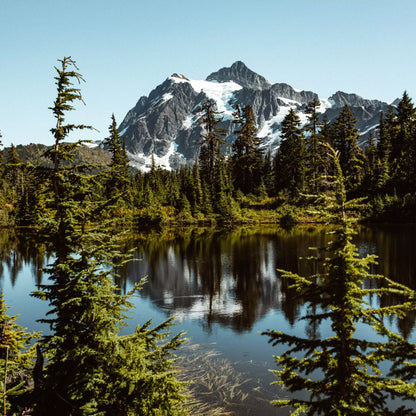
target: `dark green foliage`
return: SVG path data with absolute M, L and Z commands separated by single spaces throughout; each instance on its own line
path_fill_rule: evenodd
M 104 140 L 104 144 L 111 155 L 111 161 L 110 168 L 108 172 L 108 178 L 105 185 L 106 191 L 106 196 L 108 200 L 119 200 L 128 204 L 130 201 L 130 196 L 128 193 L 129 189 L 128 162 L 124 140 L 121 139 L 119 135 L 115 118 L 113 113 L 111 125 L 109 127 L 110 136 Z
M 203 130 L 199 159 L 201 174 L 203 178 L 207 183 L 212 184 L 214 183 L 215 171 L 215 166 L 217 162 L 221 157 L 221 151 L 225 144 L 223 137 L 228 133 L 223 129 L 219 127 L 219 123 L 224 119 L 221 117 L 219 112 L 215 111 L 215 102 L 211 100 L 207 100 L 202 106 L 201 112 L 203 113 L 200 121 L 204 131 Z
M 307 146 L 306 159 L 306 174 L 308 191 L 316 194 L 324 189 L 324 179 L 328 173 L 328 162 L 325 157 L 326 153 L 322 147 L 322 142 L 327 142 L 325 135 L 324 125 L 319 122 L 319 116 L 318 109 L 321 105 L 318 99 L 315 99 L 308 103 L 306 111 L 308 115 L 308 123 L 305 127 L 307 135 L 306 142 Z
M 200 211 L 201 212 L 203 208 L 203 192 L 198 161 L 196 158 L 192 170 L 192 189 L 191 200 L 192 212 L 195 217 Z
M 29 165 L 24 166 L 24 173 L 26 185 L 22 196 L 18 201 L 16 213 L 16 224 L 20 226 L 26 226 L 41 225 L 44 219 L 45 219 L 51 215 L 47 208 L 47 190 L 46 181 L 42 174 L 43 169 Z
M 275 190 L 274 181 L 273 169 L 273 165 L 271 151 L 269 150 L 264 156 L 263 160 L 263 164 L 260 175 L 265 188 L 268 195 L 273 195 Z
M 375 141 L 372 133 L 370 133 L 367 146 L 365 150 L 365 163 L 364 167 L 365 171 L 363 182 L 364 186 L 365 187 L 370 190 L 376 190 L 379 183 L 379 178 L 381 167 L 377 154 L 377 149 Z
M 279 223 L 281 227 L 288 229 L 292 228 L 295 225 L 300 222 L 295 207 L 288 205 L 284 205 L 280 207 L 279 206 L 278 213 L 280 216 Z
M 163 221 L 163 217 L 162 204 L 158 197 L 156 193 L 154 193 L 149 185 L 145 187 L 143 201 L 140 207 L 139 220 L 141 222 L 153 224 L 158 224 Z
M 57 96 L 55 101 L 53 107 L 50 107 L 56 120 L 56 125 L 51 131 L 55 139 L 55 144 L 53 149 L 48 152 L 48 156 L 53 162 L 54 170 L 57 171 L 60 165 L 63 160 L 73 160 L 73 150 L 78 147 L 79 143 L 64 143 L 65 138 L 72 132 L 77 130 L 92 129 L 92 127 L 84 124 L 77 125 L 73 124 L 65 124 L 65 116 L 68 111 L 74 111 L 73 103 L 77 101 L 83 102 L 81 92 L 79 88 L 74 87 L 74 82 L 79 84 L 84 81 L 83 77 L 78 71 L 76 64 L 70 57 L 65 57 L 61 60 L 57 60 L 61 63 L 61 68 L 55 67 L 57 74 L 55 77 L 57 88 Z
M 120 296 L 113 282 L 115 264 L 108 262 L 117 255 L 117 242 L 106 234 L 90 234 L 85 237 L 80 249 L 81 257 L 70 255 L 64 262 L 56 263 L 48 270 L 56 284 L 44 288 L 44 292 L 37 294 L 49 300 L 56 318 L 49 320 L 54 335 L 45 339 L 44 348 L 50 356 L 36 414 L 70 414 L 95 415 L 102 414 L 133 415 L 180 414 L 182 398 L 180 391 L 183 386 L 176 379 L 172 370 L 174 362 L 173 351 L 183 342 L 180 338 L 181 334 L 164 343 L 159 343 L 168 335 L 171 319 L 151 329 L 149 321 L 143 327 L 138 326 L 134 334 L 123 336 L 118 335 L 127 315 L 132 306 L 129 301 L 135 290 L 125 296 Z
M 131 223 L 133 217 L 141 222 L 157 223 L 177 220 L 184 194 L 191 206 L 193 220 L 235 219 L 239 217 L 237 200 L 250 210 L 254 207 L 249 201 L 254 201 L 258 209 L 262 200 L 269 208 L 279 206 L 278 198 L 289 198 L 290 203 L 305 207 L 311 200 L 305 198 L 305 194 L 319 194 L 328 192 L 333 167 L 323 146 L 328 143 L 338 151 L 349 198 L 367 196 L 377 219 L 388 219 L 390 211 L 395 217 L 413 218 L 407 214 L 412 204 L 403 200 L 406 194 L 413 195 L 416 191 L 416 111 L 406 91 L 397 106 L 380 116 L 380 124 L 373 138 L 359 148 L 356 121 L 347 105 L 331 124 L 326 117 L 319 118 L 320 103 L 316 98 L 306 105 L 307 122 L 302 128 L 294 110 L 289 111 L 282 124 L 281 145 L 273 160 L 270 151 L 262 155 L 253 112 L 250 106 L 236 107 L 234 115 L 237 135 L 230 154 L 226 151 L 225 132 L 221 127 L 223 118 L 214 101 L 209 100 L 202 105 L 200 120 L 203 128 L 198 162 L 169 172 L 155 165 L 154 158 L 149 172 L 129 176 L 125 145 L 117 130 L 116 122 L 113 115 L 106 143 L 107 151 L 67 142 L 66 136 L 75 130 L 89 130 L 90 126 L 65 123 L 66 112 L 73 110 L 73 102 L 83 101 L 78 86 L 83 80 L 71 58 L 64 58 L 57 73 L 58 96 L 52 108 L 57 124 L 52 130 L 56 144 L 49 149 L 41 145 L 13 146 L 3 152 L 6 163 L 0 164 L 1 179 L 0 196 L 0 225 L 18 224 L 49 228 L 53 217 L 65 206 L 64 199 L 72 193 L 62 179 L 71 175 L 73 183 L 77 183 L 77 194 L 74 198 L 83 203 L 76 215 L 83 218 L 84 224 L 100 220 L 102 216 L 118 218 L 120 223 Z M 392 205 L 387 201 L 396 194 L 400 202 Z M 58 195 L 63 204 L 50 203 Z M 387 204 L 379 203 L 385 199 Z
M 17 153 L 15 146 L 12 143 L 11 146 L 6 155 L 6 164 L 13 165 L 20 165 L 22 162 Z
M 5 156 L 4 177 L 7 182 L 11 184 L 11 193 L 10 197 L 15 204 L 24 193 L 25 189 L 25 181 L 22 162 L 17 153 L 14 145 L 12 144 Z
M 384 317 L 401 316 L 407 311 L 415 309 L 415 293 L 406 287 L 396 284 L 382 276 L 370 274 L 369 268 L 375 261 L 374 256 L 359 257 L 357 249 L 351 241 L 353 232 L 348 210 L 354 208 L 356 201 L 347 202 L 342 173 L 337 155 L 334 151 L 336 179 L 333 195 L 326 203 L 326 217 L 336 226 L 333 240 L 328 246 L 323 261 L 322 272 L 304 277 L 282 270 L 284 278 L 288 279 L 301 298 L 309 305 L 308 312 L 301 318 L 307 321 L 309 327 L 317 327 L 323 321 L 330 321 L 332 333 L 322 340 L 315 337 L 304 338 L 273 330 L 265 332 L 273 345 L 284 344 L 289 346 L 276 360 L 281 369 L 275 372 L 279 378 L 278 382 L 290 392 L 306 391 L 310 394 L 304 399 L 292 398 L 273 401 L 276 406 L 290 406 L 296 409 L 292 414 L 323 415 L 410 415 L 415 413 L 411 408 L 406 409 L 405 404 L 396 412 L 389 408 L 388 397 L 416 400 L 416 390 L 413 380 L 415 373 L 413 364 L 408 364 L 407 360 L 415 357 L 415 345 L 409 343 L 402 337 L 388 330 L 383 323 Z M 372 307 L 367 302 L 368 295 L 381 297 L 393 293 L 407 298 L 408 302 L 396 306 Z M 368 325 L 371 331 L 384 336 L 384 340 L 378 341 L 367 333 L 364 339 L 358 337 L 356 331 L 357 325 Z M 387 360 L 396 360 L 392 373 L 383 375 L 379 368 Z M 376 280 L 381 286 L 368 289 L 363 288 L 364 280 Z M 318 261 L 322 257 L 311 257 L 310 261 Z M 405 374 L 409 377 L 404 380 L 398 374 Z
M 356 126 L 356 118 L 353 116 L 349 107 L 345 105 L 333 124 L 333 146 L 335 150 L 339 151 L 339 158 L 342 171 L 344 175 L 348 191 L 353 191 L 358 188 L 364 176 L 364 154 L 358 145 L 358 139 L 359 135 Z
M 416 157 L 416 111 L 411 101 L 406 92 L 404 92 L 402 98 L 397 107 L 396 113 L 393 119 L 389 122 L 390 126 L 391 148 L 391 168 L 390 168 L 393 185 L 400 193 L 416 190 L 416 181 L 415 177 L 416 171 L 415 163 Z
M 292 197 L 296 196 L 304 189 L 305 171 L 305 165 L 306 149 L 303 131 L 300 127 L 300 120 L 292 108 L 283 120 L 282 125 L 281 143 L 275 158 L 274 163 L 276 187 L 276 191 L 287 189 Z
M 191 205 L 185 194 L 183 194 L 180 201 L 179 210 L 179 214 L 178 216 L 181 221 L 192 221 L 192 218 Z
M 235 123 L 240 127 L 235 131 L 237 137 L 232 147 L 233 152 L 232 159 L 232 167 L 234 188 L 239 189 L 245 193 L 253 193 L 257 192 L 261 181 L 261 176 L 257 173 L 261 170 L 262 156 L 259 148 L 261 141 L 257 136 L 257 128 L 255 122 L 255 117 L 251 106 L 247 105 L 241 109 L 238 105 L 233 114 Z
M 214 101 L 208 100 L 202 107 L 203 114 L 201 118 L 201 122 L 204 130 L 202 137 L 198 169 L 200 173 L 201 181 L 202 212 L 207 215 L 212 211 L 216 214 L 220 220 L 231 221 L 235 220 L 238 216 L 238 206 L 232 196 L 233 189 L 229 165 L 222 151 L 225 143 L 222 137 L 226 134 L 225 130 L 220 128 L 219 124 L 222 120 L 218 112 L 214 111 L 215 105 Z M 199 185 L 196 184 L 195 192 L 199 194 Z
M 10 316 L 6 313 L 9 307 L 5 305 L 3 291 L 1 291 L 0 298 L 0 390 L 3 397 L 2 403 L 8 413 L 14 411 L 24 408 L 25 398 L 20 396 L 27 395 L 27 391 L 34 367 L 34 360 L 36 352 L 36 345 L 30 346 L 34 339 L 38 337 L 38 334 L 30 334 L 26 330 L 16 323 L 17 316 Z M 26 404 L 28 399 L 26 397 Z

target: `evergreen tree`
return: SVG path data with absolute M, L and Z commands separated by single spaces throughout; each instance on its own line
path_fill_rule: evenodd
M 124 139 L 121 138 L 118 131 L 114 113 L 112 116 L 112 121 L 109 127 L 110 136 L 104 140 L 104 143 L 110 153 L 112 158 L 109 172 L 108 173 L 108 178 L 106 182 L 106 194 L 108 199 L 122 198 L 123 202 L 128 203 L 130 199 L 128 193 L 129 184 L 128 171 L 128 161 L 126 152 Z
M 405 90 L 397 107 L 397 113 L 396 117 L 397 121 L 398 133 L 395 139 L 396 144 L 397 148 L 397 155 L 400 155 L 401 152 L 406 151 L 408 146 L 411 139 L 412 127 L 414 121 L 416 117 L 416 111 L 411 100 L 406 91 Z
M 163 200 L 165 195 L 164 194 L 161 168 L 157 166 L 155 161 L 154 154 L 152 154 L 150 171 L 147 173 L 146 177 L 146 181 L 149 185 L 150 189 L 155 193 L 157 197 Z
M 262 181 L 265 187 L 265 189 L 267 193 L 267 195 L 272 195 L 274 194 L 274 190 L 273 165 L 271 152 L 269 149 L 269 151 L 265 153 L 263 160 L 263 167 L 261 173 Z
M 348 105 L 345 105 L 333 124 L 334 140 L 334 149 L 339 151 L 339 156 L 341 168 L 345 177 L 346 185 L 348 191 L 356 190 L 359 186 L 364 176 L 364 154 L 358 144 L 359 133 L 356 124 L 357 120 L 353 115 Z
M 233 122 L 239 126 L 235 132 L 237 137 L 232 147 L 233 153 L 232 158 L 233 178 L 234 188 L 239 189 L 245 193 L 254 193 L 259 187 L 261 180 L 259 173 L 262 161 L 261 153 L 259 149 L 261 141 L 257 136 L 257 130 L 254 113 L 250 105 L 246 105 L 242 109 L 237 105 L 233 114 L 234 118 Z
M 321 104 L 317 98 L 315 98 L 307 104 L 306 112 L 308 115 L 308 123 L 305 128 L 306 132 L 309 134 L 306 141 L 307 145 L 307 170 L 308 186 L 311 191 L 316 194 L 319 192 L 322 182 L 322 176 L 324 173 L 325 163 L 322 157 L 322 152 L 319 134 L 320 125 L 319 120 L 320 116 L 318 110 Z
M 377 188 L 383 190 L 390 178 L 390 163 L 391 143 L 391 139 L 389 129 L 383 113 L 380 113 L 380 123 L 377 130 L 378 132 L 379 140 L 377 146 L 377 151 L 378 167 L 376 171 Z
M 378 171 L 380 167 L 379 160 L 377 154 L 377 149 L 375 141 L 371 131 L 368 141 L 367 146 L 365 150 L 365 167 L 364 165 L 365 173 L 363 183 L 365 187 L 363 188 L 367 190 L 367 194 L 372 193 L 377 189 L 378 182 Z
M 117 235 L 108 231 L 109 224 L 102 223 L 86 232 L 84 219 L 91 210 L 96 210 L 95 204 L 86 203 L 93 177 L 80 174 L 81 166 L 62 168 L 62 161 L 72 157 L 68 152 L 77 146 L 62 145 L 62 140 L 75 126 L 64 126 L 62 122 L 66 111 L 72 109 L 72 101 L 82 98 L 79 90 L 74 91 L 71 81 L 83 78 L 71 69 L 76 65 L 69 57 L 61 61 L 63 69 L 57 69 L 58 98 L 53 109 L 58 120 L 56 129 L 51 129 L 56 138 L 56 145 L 50 154 L 54 160 L 53 173 L 55 215 L 51 228 L 50 240 L 55 243 L 56 261 L 47 269 L 52 283 L 44 286 L 34 294 L 50 302 L 52 317 L 43 320 L 50 324 L 53 333 L 43 339 L 43 349 L 49 355 L 43 381 L 36 392 L 38 398 L 35 408 L 35 415 L 174 415 L 181 414 L 183 398 L 180 392 L 184 385 L 178 381 L 173 370 L 174 360 L 173 351 L 183 342 L 180 334 L 164 342 L 172 322 L 168 320 L 151 329 L 151 322 L 138 326 L 134 334 L 122 336 L 118 333 L 125 324 L 126 314 L 132 306 L 128 299 L 138 290 L 137 286 L 125 296 L 120 295 L 113 281 L 118 267 L 130 257 L 121 253 Z
M 310 395 L 304 399 L 281 399 L 273 402 L 278 406 L 292 406 L 296 410 L 291 414 L 354 416 L 358 414 L 367 415 L 414 415 L 413 411 L 402 406 L 396 411 L 389 409 L 388 397 L 416 400 L 416 389 L 413 383 L 398 377 L 392 378 L 393 373 L 384 375 L 380 371 L 381 364 L 396 355 L 400 361 L 397 367 L 413 378 L 414 366 L 406 368 L 406 361 L 415 351 L 415 346 L 387 329 L 383 323 L 383 317 L 400 316 L 407 310 L 415 308 L 415 293 L 409 289 L 397 284 L 382 276 L 369 274 L 369 266 L 376 261 L 373 255 L 359 258 L 357 249 L 351 241 L 353 232 L 348 210 L 355 206 L 355 201 L 347 201 L 342 172 L 337 154 L 333 152 L 337 177 L 333 196 L 326 202 L 327 214 L 336 225 L 335 238 L 327 247 L 329 254 L 325 256 L 322 272 L 304 277 L 283 270 L 283 278 L 290 279 L 299 296 L 310 305 L 304 318 L 312 328 L 326 319 L 331 323 L 332 334 L 323 339 L 304 338 L 273 330 L 265 331 L 273 345 L 286 344 L 290 347 L 275 359 L 282 368 L 277 372 L 279 383 L 290 392 L 307 391 Z M 407 303 L 393 306 L 375 307 L 369 306 L 366 299 L 369 295 L 382 297 L 393 293 L 400 294 L 410 299 Z M 367 335 L 365 339 L 359 338 L 356 333 L 357 324 L 368 325 L 376 333 L 387 336 L 387 341 L 374 341 Z M 363 289 L 363 281 L 372 278 L 383 283 L 380 288 Z
M 166 201 L 167 205 L 175 207 L 180 199 L 181 190 L 180 188 L 180 184 L 177 172 L 175 171 L 171 171 L 165 181 Z
M 22 162 L 17 153 L 17 151 L 13 143 L 11 146 L 6 156 L 6 164 L 13 165 L 20 165 Z
M 223 219 L 230 219 L 232 215 L 231 197 L 231 193 L 227 185 L 227 181 L 225 164 L 222 158 L 217 160 L 216 165 L 214 182 L 213 191 L 213 203 L 215 212 L 219 214 Z
M 12 193 L 12 202 L 15 203 L 19 200 L 24 193 L 25 189 L 25 185 L 23 169 L 23 164 L 17 153 L 15 146 L 12 143 L 10 148 L 6 154 L 4 172 L 4 176 L 6 181 L 11 185 Z
M 397 111 L 394 120 L 391 124 L 394 126 L 391 133 L 392 141 L 391 139 L 392 178 L 394 186 L 400 193 L 406 193 L 409 189 L 416 190 L 414 177 L 416 173 L 415 163 L 416 157 L 416 111 L 410 98 L 405 91 L 397 107 Z
M 1 291 L 0 298 L 0 390 L 3 397 L 2 401 L 4 414 L 15 411 L 22 410 L 25 400 L 18 397 L 27 394 L 27 391 L 34 367 L 34 361 L 36 345 L 29 346 L 34 339 L 38 337 L 38 334 L 30 334 L 26 330 L 16 323 L 17 316 L 10 316 L 6 313 L 9 308 L 5 303 L 3 291 Z M 19 400 L 21 403 L 19 407 Z
M 46 180 L 43 176 L 44 170 L 38 166 L 37 167 L 27 164 L 24 168 L 25 185 L 23 195 L 18 201 L 15 221 L 18 226 L 40 226 L 51 216 L 46 204 L 47 196 Z
M 211 100 L 207 100 L 202 106 L 201 112 L 202 112 L 201 122 L 204 131 L 201 136 L 201 148 L 199 158 L 201 173 L 204 180 L 211 186 L 213 186 L 215 174 L 215 169 L 217 161 L 221 158 L 221 151 L 225 144 L 223 137 L 226 135 L 227 131 L 219 127 L 219 124 L 223 119 L 220 112 L 215 111 L 215 102 Z
M 391 149 L 391 141 L 390 132 L 387 123 L 387 119 L 385 119 L 383 111 L 380 114 L 380 122 L 378 128 L 377 126 L 377 131 L 379 139 L 378 141 L 377 148 L 378 156 L 380 160 L 383 160 L 390 155 Z M 392 111 L 392 107 L 390 107 L 390 111 Z
M 192 196 L 191 200 L 192 212 L 195 217 L 199 211 L 200 213 L 202 209 L 203 199 L 203 192 L 201 180 L 200 175 L 199 164 L 197 158 L 196 158 L 193 165 L 192 172 Z
M 286 188 L 292 197 L 297 196 L 304 186 L 305 172 L 305 160 L 306 150 L 303 131 L 300 127 L 300 119 L 292 108 L 282 122 L 282 130 L 280 147 L 274 159 L 275 180 L 277 192 Z

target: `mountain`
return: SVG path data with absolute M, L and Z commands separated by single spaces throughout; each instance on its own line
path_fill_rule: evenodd
M 100 143 L 92 143 L 88 146 L 84 145 L 76 149 L 73 162 L 64 161 L 64 165 L 79 164 L 90 164 L 102 166 L 109 166 L 111 162 L 111 154 L 97 145 Z M 34 165 L 46 166 L 52 168 L 53 165 L 50 159 L 46 158 L 45 153 L 53 147 L 40 144 L 34 144 L 32 143 L 27 145 L 17 145 L 15 149 L 19 158 L 25 163 L 30 163 Z M 9 146 L 4 149 L 4 160 L 8 160 L 11 149 Z
M 337 117 L 346 103 L 358 121 L 357 125 L 364 143 L 370 131 L 375 129 L 379 121 L 381 111 L 387 112 L 389 104 L 376 100 L 367 100 L 357 95 L 338 91 L 327 99 L 320 99 L 317 94 L 311 91 L 300 91 L 284 83 L 271 83 L 263 77 L 249 69 L 243 62 L 237 61 L 230 67 L 222 68 L 212 73 L 204 80 L 192 80 L 180 74 L 173 74 L 151 92 L 148 97 L 142 96 L 137 103 L 127 114 L 119 127 L 120 135 L 124 138 L 127 150 L 133 166 L 146 170 L 150 166 L 152 154 L 156 163 L 165 168 L 174 168 L 194 160 L 198 153 L 202 130 L 199 122 L 201 106 L 208 99 L 215 100 L 218 111 L 222 112 L 223 118 L 221 126 L 229 131 L 226 141 L 230 144 L 235 140 L 235 126 L 232 122 L 233 107 L 237 104 L 241 106 L 252 105 L 258 128 L 258 135 L 262 140 L 262 147 L 266 150 L 276 151 L 279 147 L 281 122 L 292 107 L 295 110 L 303 123 L 307 123 L 306 104 L 315 98 L 319 99 L 321 104 L 319 111 L 327 116 L 330 121 Z

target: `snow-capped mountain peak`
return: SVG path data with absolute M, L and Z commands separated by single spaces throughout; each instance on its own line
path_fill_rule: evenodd
M 255 114 L 258 130 L 258 135 L 263 141 L 262 147 L 266 150 L 276 151 L 280 142 L 280 124 L 291 108 L 295 110 L 303 123 L 307 123 L 306 104 L 319 96 L 315 92 L 298 90 L 285 83 L 271 83 L 251 70 L 240 60 L 229 67 L 223 68 L 211 74 L 204 80 L 192 80 L 181 74 L 173 74 L 151 92 L 148 97 L 143 96 L 127 114 L 119 127 L 120 134 L 124 137 L 127 149 L 133 165 L 145 170 L 150 167 L 152 154 L 156 163 L 165 168 L 177 167 L 181 164 L 193 161 L 198 153 L 202 128 L 199 122 L 201 105 L 209 98 L 216 103 L 217 111 L 222 112 L 223 120 L 220 126 L 230 131 L 226 139 L 231 144 L 235 139 L 235 126 L 232 122 L 232 114 L 236 104 L 242 106 L 251 105 Z M 328 99 L 320 99 L 321 106 L 317 111 L 327 115 L 329 120 L 335 119 L 345 104 L 350 106 L 353 113 L 358 118 L 358 127 L 362 133 L 367 133 L 376 125 L 379 119 L 380 111 L 386 111 L 388 104 L 375 100 L 366 100 L 355 94 L 349 94 L 338 91 Z

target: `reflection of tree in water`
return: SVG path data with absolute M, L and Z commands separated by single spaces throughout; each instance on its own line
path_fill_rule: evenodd
M 317 262 L 307 261 L 307 257 L 311 256 L 311 247 L 321 248 L 325 246 L 328 236 L 322 228 L 312 228 L 307 230 L 295 228 L 289 231 L 282 231 L 274 241 L 277 261 L 275 265 L 276 269 L 282 269 L 303 275 L 308 274 L 316 273 L 319 266 Z M 281 280 L 281 288 L 283 296 L 282 305 L 282 309 L 286 318 L 291 325 L 295 324 L 299 316 L 299 308 L 304 302 L 295 295 L 294 289 L 290 289 L 287 279 Z M 279 279 L 281 278 L 279 272 Z
M 50 250 L 48 250 L 46 244 L 42 242 L 38 235 L 35 231 L 22 229 L 14 230 L 16 229 L 9 229 L 1 230 L 0 235 L 0 277 L 3 278 L 4 274 L 4 268 L 6 267 L 9 273 L 12 286 L 14 286 L 18 276 L 25 265 L 29 264 L 32 270 L 32 274 L 36 279 L 36 284 L 40 285 L 42 281 L 43 269 L 48 261 Z
M 414 245 L 410 243 L 413 239 L 416 231 L 416 226 L 411 224 L 385 224 L 371 227 L 361 227 L 358 235 L 356 238 L 358 241 L 357 245 L 360 250 L 360 254 L 364 254 L 369 252 L 376 253 L 381 263 L 374 267 L 372 271 L 388 277 L 393 280 L 413 289 L 416 290 L 416 250 Z M 397 320 L 397 325 L 402 336 L 407 339 L 410 335 L 415 325 L 416 319 L 416 315 L 413 311 L 409 311 L 404 318 Z M 392 294 L 384 296 L 381 300 L 380 306 L 386 307 L 398 304 L 402 302 L 403 298 L 397 295 Z M 367 242 L 371 242 L 370 246 Z
M 261 269 L 268 271 L 264 264 L 264 246 L 267 241 L 259 245 L 258 240 L 250 234 L 235 231 L 207 229 L 190 229 L 175 234 L 153 233 L 142 239 L 136 239 L 137 249 L 134 256 L 143 260 L 129 265 L 128 278 L 133 280 L 147 275 L 151 284 L 145 286 L 142 293 L 149 296 L 160 306 L 176 314 L 201 319 L 209 326 L 215 321 L 239 329 L 249 328 L 256 319 L 257 310 L 261 311 L 264 299 L 277 291 L 270 284 L 264 289 L 262 285 Z
M 149 283 L 143 289 L 142 296 L 149 296 L 156 304 L 169 311 L 195 317 L 204 321 L 208 326 L 214 322 L 240 330 L 250 329 L 255 321 L 272 309 L 281 309 L 289 323 L 296 324 L 303 301 L 293 297 L 293 290 L 288 289 L 286 280 L 281 281 L 276 269 L 286 269 L 305 276 L 318 272 L 318 264 L 298 258 L 312 255 L 308 247 L 324 247 L 329 237 L 323 230 L 316 228 L 309 230 L 295 228 L 290 231 L 241 227 L 233 230 L 217 230 L 207 228 L 165 229 L 138 234 L 126 240 L 125 250 L 134 249 L 135 261 L 119 271 L 120 276 L 117 282 L 124 291 L 128 285 L 148 275 Z M 407 225 L 385 225 L 374 227 L 361 227 L 359 234 L 354 240 L 362 257 L 368 253 L 376 253 L 383 262 L 371 270 L 416 289 L 416 251 L 411 243 L 416 227 Z M 52 250 L 46 246 L 36 232 L 26 229 L 6 229 L 0 231 L 0 278 L 4 278 L 4 270 L 8 271 L 13 285 L 24 266 L 30 265 L 37 284 L 42 284 L 42 270 L 49 261 Z M 408 312 L 407 317 L 396 322 L 401 334 L 407 338 L 415 327 L 416 315 Z M 396 296 L 384 296 L 380 307 L 399 303 L 401 299 Z M 363 283 L 367 289 L 375 282 L 370 280 Z M 314 329 L 309 327 L 312 336 Z
M 147 275 L 149 282 L 142 291 L 142 296 L 149 296 L 156 304 L 173 313 L 200 319 L 208 326 L 216 322 L 239 331 L 250 329 L 255 321 L 272 309 L 281 309 L 289 323 L 293 325 L 297 322 L 302 301 L 294 297 L 285 280 L 281 281 L 276 269 L 286 269 L 305 276 L 318 272 L 318 264 L 298 258 L 312 255 L 308 247 L 324 247 L 330 236 L 318 228 L 308 230 L 295 228 L 290 231 L 241 227 L 233 230 L 218 230 L 204 228 L 164 229 L 134 235 L 126 240 L 125 250 L 134 249 L 135 261 L 120 269 L 117 284 L 125 291 L 129 285 Z M 383 263 L 373 267 L 370 271 L 387 276 L 416 290 L 416 251 L 411 243 L 416 230 L 416 226 L 396 225 L 360 227 L 360 232 L 354 239 L 361 256 L 375 252 Z M 4 270 L 8 271 L 13 285 L 23 267 L 29 265 L 38 285 L 42 282 L 42 271 L 53 251 L 44 244 L 37 232 L 26 229 L 5 229 L 0 231 L 0 279 L 4 279 Z M 406 318 L 398 320 L 397 325 L 402 336 L 408 337 L 415 326 L 416 315 L 408 312 Z M 384 296 L 380 306 L 388 306 L 399 303 L 401 299 L 396 296 Z M 363 283 L 367 289 L 376 282 L 369 280 Z M 315 331 L 312 327 L 308 327 L 311 337 Z M 370 301 L 378 302 L 376 297 Z
M 0 235 L 0 254 L 1 258 L 0 267 L 0 276 L 2 279 L 4 275 L 4 271 L 5 265 L 9 270 L 12 276 L 12 264 L 14 264 L 13 257 L 15 250 L 17 246 L 17 239 L 15 233 L 13 229 L 9 229 L 5 230 L 1 230 Z
M 272 285 L 270 280 L 264 278 L 262 271 L 262 267 L 268 257 L 267 239 L 263 236 L 243 235 L 238 235 L 238 244 L 235 237 L 230 245 L 232 264 L 232 275 L 235 282 L 235 289 L 236 297 L 241 303 L 242 307 L 242 311 L 239 317 L 240 321 L 237 325 L 241 327 L 251 327 L 259 315 L 263 312 L 265 304 L 270 302 L 276 294 L 276 285 Z
M 299 255 L 308 255 L 308 246 L 320 244 L 324 233 L 320 231 L 283 233 L 277 229 L 261 229 L 240 227 L 232 230 L 204 229 L 189 229 L 176 232 L 169 230 L 140 235 L 135 239 L 136 249 L 134 257 L 142 260 L 131 263 L 127 268 L 126 277 L 132 283 L 147 275 L 150 283 L 143 288 L 142 295 L 148 296 L 163 309 L 170 311 L 179 317 L 183 316 L 201 320 L 209 327 L 214 321 L 239 331 L 251 329 L 255 321 L 272 309 L 283 309 L 289 320 L 294 324 L 299 303 L 294 301 L 291 293 L 282 284 L 277 275 L 276 268 L 286 267 L 301 271 L 310 265 L 298 259 Z

